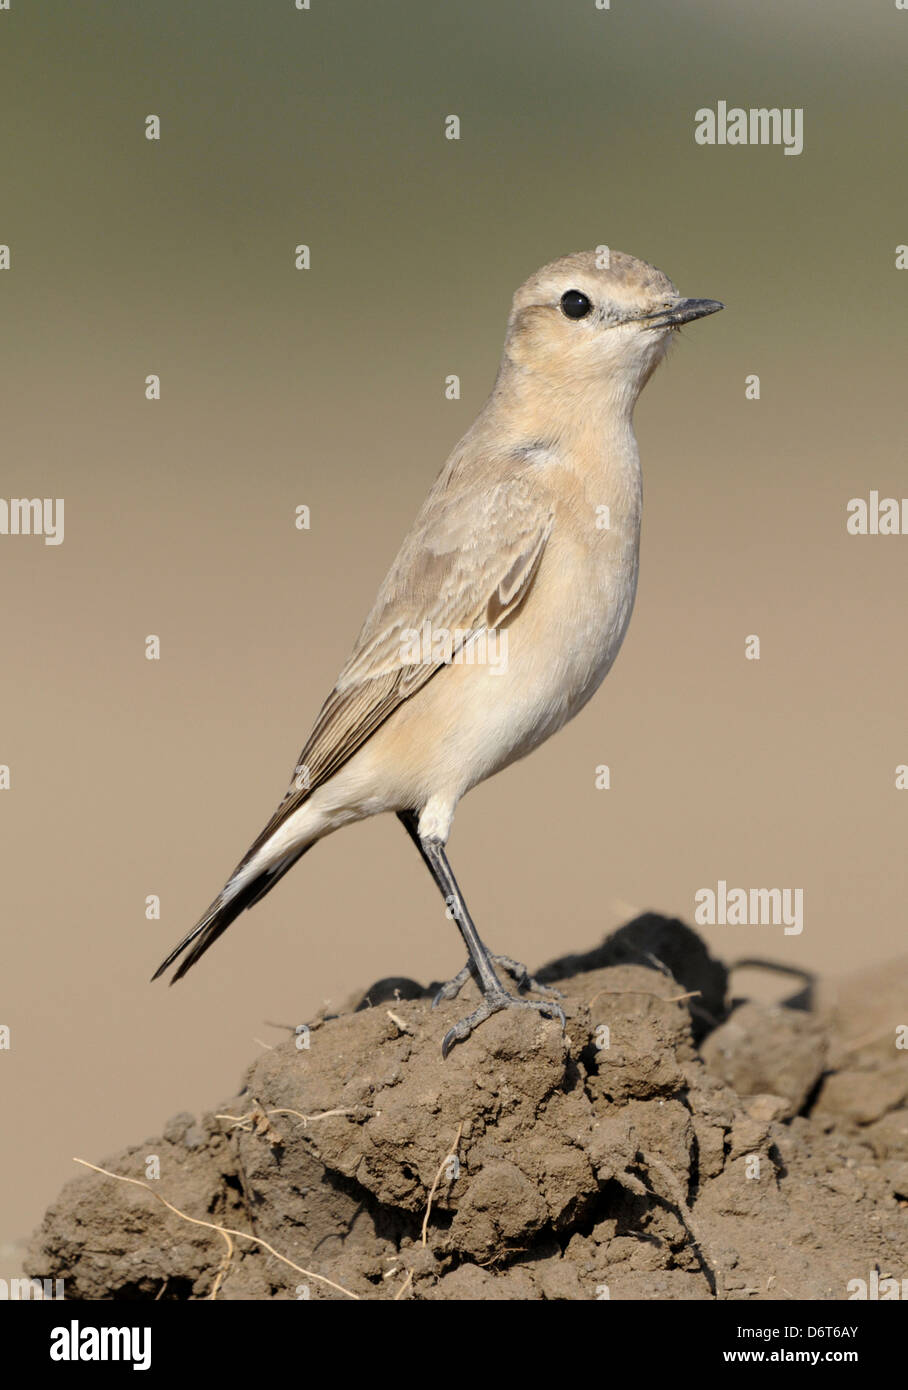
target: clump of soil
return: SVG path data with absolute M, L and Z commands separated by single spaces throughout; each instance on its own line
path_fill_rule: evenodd
M 446 1029 L 472 1007 L 472 990 L 432 1011 L 429 994 L 411 981 L 385 981 L 254 1061 L 237 1096 L 199 1118 L 178 1114 L 160 1137 L 126 1149 L 101 1165 L 132 1184 L 91 1170 L 67 1183 L 34 1238 L 26 1266 L 33 1278 L 63 1278 L 68 1298 L 377 1299 L 843 1299 L 850 1281 L 908 1271 L 908 1059 L 896 1045 L 908 963 L 895 963 L 813 1010 L 726 1001 L 728 973 L 684 924 L 649 915 L 625 926 L 590 954 L 562 958 L 538 973 L 562 990 L 568 1030 L 530 1010 L 497 1014 L 442 1062 L 439 1043 Z M 145 1182 L 148 1155 L 159 1157 L 160 1178 Z

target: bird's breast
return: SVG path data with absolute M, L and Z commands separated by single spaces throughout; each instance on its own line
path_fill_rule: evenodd
M 386 762 L 415 761 L 414 749 L 421 749 L 419 775 L 409 804 L 423 804 L 428 795 L 446 795 L 452 806 L 467 789 L 532 751 L 577 714 L 596 692 L 616 657 L 629 623 L 636 590 L 641 508 L 639 486 L 629 472 L 629 484 L 617 486 L 613 477 L 600 487 L 594 479 L 588 488 L 567 477 L 560 488 L 542 487 L 539 503 L 554 509 L 554 523 L 536 574 L 523 601 L 486 646 L 477 645 L 468 657 L 438 674 L 390 720 L 377 744 L 395 738 L 395 749 Z M 605 502 L 609 513 L 597 510 Z
M 598 688 L 615 659 L 630 621 L 637 585 L 639 545 L 639 513 L 605 527 L 598 527 L 586 532 L 575 524 L 554 529 L 547 565 L 541 567 L 539 587 L 526 611 L 534 633 L 528 641 L 545 659 L 545 670 L 536 676 L 540 687 L 552 686 L 549 694 L 566 721 L 582 708 Z M 518 628 L 512 635 L 512 644 L 519 649 L 523 640 Z

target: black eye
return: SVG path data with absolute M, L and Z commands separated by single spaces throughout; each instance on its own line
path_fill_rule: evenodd
M 562 295 L 560 303 L 563 311 L 568 318 L 576 320 L 586 316 L 591 312 L 592 304 L 588 297 L 579 291 L 575 290 L 568 290 Z

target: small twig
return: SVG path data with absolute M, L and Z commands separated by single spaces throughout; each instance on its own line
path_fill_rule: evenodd
M 233 1237 L 251 1241 L 260 1246 L 278 1260 L 305 1277 L 324 1283 L 354 1300 L 359 1301 L 359 1296 L 325 1277 L 299 1266 L 281 1254 L 262 1238 L 249 1233 L 224 1227 L 215 1223 L 192 1217 L 183 1212 L 158 1193 L 146 1182 L 115 1173 L 76 1157 L 74 1161 L 92 1170 L 119 1181 L 137 1186 L 147 1191 L 173 1213 L 189 1223 L 215 1231 L 224 1238 L 228 1246 L 226 1261 L 218 1272 L 210 1298 L 214 1298 L 222 1280 L 234 1248 Z
M 588 1006 L 590 1009 L 597 999 L 603 995 L 636 995 L 658 999 L 664 1002 L 679 1002 L 700 996 L 701 990 L 691 991 L 672 996 L 662 996 L 657 993 L 650 991 L 630 989 L 616 990 L 602 989 L 596 993 L 590 1001 Z
M 394 1301 L 399 1301 L 402 1297 L 412 1282 L 412 1271 L 409 1271 L 405 1280 L 401 1287 L 395 1295 Z
M 427 1244 L 427 1231 L 433 1200 L 446 1165 L 449 1159 L 456 1156 L 465 1122 L 461 1120 L 452 1149 L 444 1157 L 438 1169 L 429 1193 L 426 1211 L 422 1226 L 422 1238 L 421 1243 L 424 1248 Z
M 215 1301 L 220 1287 L 229 1268 L 235 1247 L 231 1234 L 228 1230 L 218 1228 L 220 1234 L 224 1235 L 228 1245 L 227 1250 L 215 1278 L 209 1297 L 209 1301 Z M 177 1215 L 184 1215 L 178 1211 Z
M 407 1023 L 389 1009 L 386 1011 L 387 1015 L 395 1024 L 402 1033 L 409 1034 L 413 1031 Z
M 335 1109 L 310 1115 L 306 1115 L 293 1109 L 281 1108 L 275 1108 L 263 1112 L 266 1116 L 282 1114 L 290 1115 L 299 1118 L 305 1126 L 311 1121 L 323 1119 L 327 1117 L 345 1115 L 354 1115 L 358 1112 L 354 1109 Z M 244 1127 L 248 1129 L 248 1122 L 255 1117 L 256 1112 L 252 1111 L 239 1117 L 226 1114 L 216 1114 L 215 1118 L 234 1122 L 234 1128 Z
M 286 1114 L 299 1118 L 305 1125 L 312 1121 L 335 1116 L 348 1116 L 357 1114 L 357 1109 L 347 1109 L 339 1108 L 310 1115 L 306 1115 L 293 1109 L 282 1109 L 268 1110 L 266 1114 Z
M 726 1295 L 723 1278 L 719 1269 L 713 1262 L 710 1256 L 708 1243 L 686 1201 L 677 1178 L 669 1166 L 661 1160 L 641 1151 L 641 1156 L 647 1168 L 657 1171 L 662 1177 L 689 1233 L 696 1245 L 707 1268 L 713 1277 L 717 1299 L 724 1300 Z

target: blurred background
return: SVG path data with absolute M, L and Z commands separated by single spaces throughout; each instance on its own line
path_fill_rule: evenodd
M 232 1093 L 247 1062 L 279 1032 L 387 974 L 444 979 L 462 965 L 462 946 L 418 857 L 393 817 L 363 823 L 323 843 L 176 988 L 148 984 L 153 968 L 205 907 L 282 795 L 299 751 L 427 487 L 492 387 L 512 291 L 541 263 L 603 243 L 654 262 L 688 295 L 723 299 L 726 312 L 686 330 L 636 411 L 645 482 L 641 583 L 626 645 L 601 693 L 567 731 L 462 802 L 451 841 L 452 860 L 484 937 L 534 967 L 562 951 L 585 949 L 642 908 L 693 918 L 694 893 L 717 884 L 803 888 L 806 928 L 706 927 L 709 948 L 729 961 L 756 954 L 838 976 L 903 952 L 907 794 L 895 790 L 895 766 L 908 762 L 906 600 L 908 537 L 851 537 L 844 529 L 849 498 L 906 494 L 905 273 L 895 269 L 896 246 L 908 240 L 904 160 L 904 79 L 908 13 L 841 0 L 612 1 L 536 0 L 265 3 L 48 4 L 0 12 L 0 238 L 13 258 L 0 280 L 3 495 L 65 498 L 65 543 L 0 536 L 0 759 L 12 772 L 0 799 L 3 935 L 0 1010 L 12 1047 L 1 1055 L 0 1246 L 26 1235 L 75 1165 L 157 1132 L 173 1112 L 208 1108 Z M 694 112 L 717 104 L 804 108 L 804 152 L 694 144 Z M 144 399 L 148 374 L 161 375 L 161 401 Z M 145 660 L 146 635 L 161 637 L 161 661 Z M 445 376 L 460 375 L 461 400 L 445 400 Z M 460 116 L 461 140 L 444 139 L 446 115 Z M 298 243 L 311 246 L 311 269 L 293 267 Z M 761 400 L 744 399 L 747 375 L 760 375 Z M 161 141 L 144 139 L 150 113 L 161 117 Z M 161 896 L 161 920 L 145 919 L 148 894 Z M 761 660 L 744 659 L 748 635 L 760 635 Z M 611 767 L 611 790 L 595 789 L 597 765 Z M 311 508 L 311 529 L 295 529 L 297 506 Z

